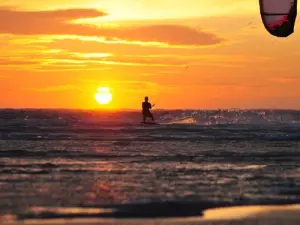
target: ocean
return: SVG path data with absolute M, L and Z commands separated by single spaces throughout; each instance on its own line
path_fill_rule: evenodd
M 228 205 L 278 204 L 300 202 L 300 111 L 286 110 L 154 110 L 154 115 L 159 125 L 142 125 L 140 112 L 131 111 L 109 112 L 75 110 L 15 109 L 2 109 L 0 113 L 0 215 L 13 214 L 21 218 L 50 217 L 62 217 L 71 213 L 80 216 L 111 216 L 113 212 L 85 211 L 89 207 L 118 210 L 116 216 L 125 216 L 145 217 L 193 215 L 200 209 Z

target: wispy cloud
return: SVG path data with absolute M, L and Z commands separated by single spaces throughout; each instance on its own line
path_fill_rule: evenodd
M 149 49 L 144 47 L 136 47 L 133 52 L 132 47 L 123 48 L 125 46 L 108 46 L 104 43 L 99 42 L 85 43 L 81 39 L 75 40 L 58 40 L 54 43 L 48 42 L 46 37 L 45 42 L 38 41 L 38 42 L 31 41 L 26 36 L 22 36 L 16 41 L 13 36 L 8 38 L 7 36 L 1 40 L 7 40 L 3 43 L 11 48 L 4 50 L 0 58 L 0 67 L 5 68 L 21 68 L 25 70 L 42 71 L 53 71 L 62 70 L 66 71 L 73 70 L 83 70 L 108 69 L 112 67 L 124 66 L 131 67 L 179 67 L 190 66 L 188 67 L 203 66 L 230 67 L 241 67 L 252 64 L 264 63 L 273 59 L 270 57 L 255 55 L 231 54 L 205 54 L 199 51 L 191 50 L 168 49 L 168 51 L 163 51 L 158 48 Z
M 104 16 L 107 14 L 98 10 L 88 9 L 69 9 L 63 10 L 41 11 L 21 11 L 12 9 L 4 8 L 0 8 L 0 14 L 1 18 L 0 25 L 0 33 L 23 34 L 74 34 L 72 33 L 83 26 L 79 25 L 70 24 L 69 22 L 76 19 L 81 18 L 92 18 Z M 88 26 L 87 29 L 91 29 Z M 9 23 L 6 22 L 9 21 Z
M 148 92 L 155 93 L 162 89 L 166 89 L 167 87 L 166 86 L 153 81 L 137 80 L 102 80 L 101 78 L 97 79 L 88 79 L 84 78 L 86 79 L 79 79 L 82 84 L 88 84 L 88 86 L 95 86 L 95 88 L 99 86 L 108 86 L 114 90 L 120 90 L 127 93 L 143 93 Z
M 138 54 L 136 55 L 118 54 L 116 55 L 108 53 L 88 53 L 70 52 L 62 50 L 49 50 L 51 51 L 27 52 L 26 54 L 18 52 L 17 56 L 0 58 L 0 67 L 10 68 L 15 67 L 23 68 L 25 70 L 48 70 L 60 68 L 70 70 L 77 70 L 97 68 L 102 69 L 112 66 L 157 67 L 173 67 L 171 68 L 180 67 L 187 67 L 187 68 L 204 65 L 208 66 L 229 67 L 242 67 L 251 64 L 263 63 L 271 59 L 263 57 L 253 56 L 217 54 L 191 55 L 182 56 L 170 54 L 162 55 L 151 55 L 147 56 Z
M 103 17 L 107 15 L 106 13 L 98 10 L 88 9 L 74 9 L 45 11 L 22 11 L 4 8 L 0 8 L 0 15 L 2 19 L 0 21 L 0 32 L 3 33 L 18 35 L 72 35 L 91 36 L 104 37 L 106 41 L 113 41 L 118 42 L 122 41 L 137 42 L 163 43 L 169 45 L 175 45 L 200 46 L 213 45 L 221 43 L 223 39 L 214 34 L 194 29 L 190 27 L 179 25 L 156 25 L 152 25 L 133 27 L 107 27 L 93 26 L 86 24 L 75 24 L 71 22 L 77 19 L 86 18 L 92 18 Z
M 269 81 L 274 83 L 285 84 L 293 84 L 298 85 L 300 82 L 300 77 L 298 76 L 291 76 L 290 75 L 286 76 L 274 77 L 269 78 Z

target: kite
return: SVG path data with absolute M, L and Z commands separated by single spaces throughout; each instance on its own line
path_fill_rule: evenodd
M 259 0 L 261 17 L 264 25 L 267 31 L 274 36 L 279 37 L 287 37 L 293 33 L 297 14 L 297 0 Z

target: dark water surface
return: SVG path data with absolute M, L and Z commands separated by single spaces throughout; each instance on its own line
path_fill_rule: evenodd
M 174 202 L 181 205 L 188 204 L 193 207 L 209 207 L 220 204 L 251 204 L 289 202 L 297 202 L 300 198 L 300 112 L 296 111 L 253 110 L 195 111 L 183 110 L 154 112 L 160 125 L 140 125 L 140 114 L 136 112 L 120 112 L 112 113 L 58 110 L 1 110 L 0 118 L 0 213 L 12 213 L 21 214 L 33 207 L 81 207 L 108 207 L 124 204 L 122 209 L 145 210 L 139 205 L 136 209 L 134 203 L 141 203 L 148 210 L 154 208 L 164 211 L 166 202 Z M 155 205 L 146 206 L 147 202 Z

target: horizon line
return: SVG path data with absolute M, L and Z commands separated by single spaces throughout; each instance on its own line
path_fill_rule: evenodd
M 95 108 L 58 108 L 60 107 L 54 108 L 48 107 L 48 108 L 28 107 L 14 107 L 16 108 L 8 107 L 0 107 L 0 110 L 66 110 L 85 111 L 107 111 L 111 112 L 112 111 L 141 111 L 141 109 L 122 108 L 116 109 Z M 172 111 L 185 110 L 190 111 L 194 110 L 203 111 L 210 111 L 229 110 L 280 110 L 278 111 L 283 110 L 300 111 L 300 109 L 286 108 L 239 108 L 233 107 L 235 108 L 157 108 L 153 110 L 158 111 Z

